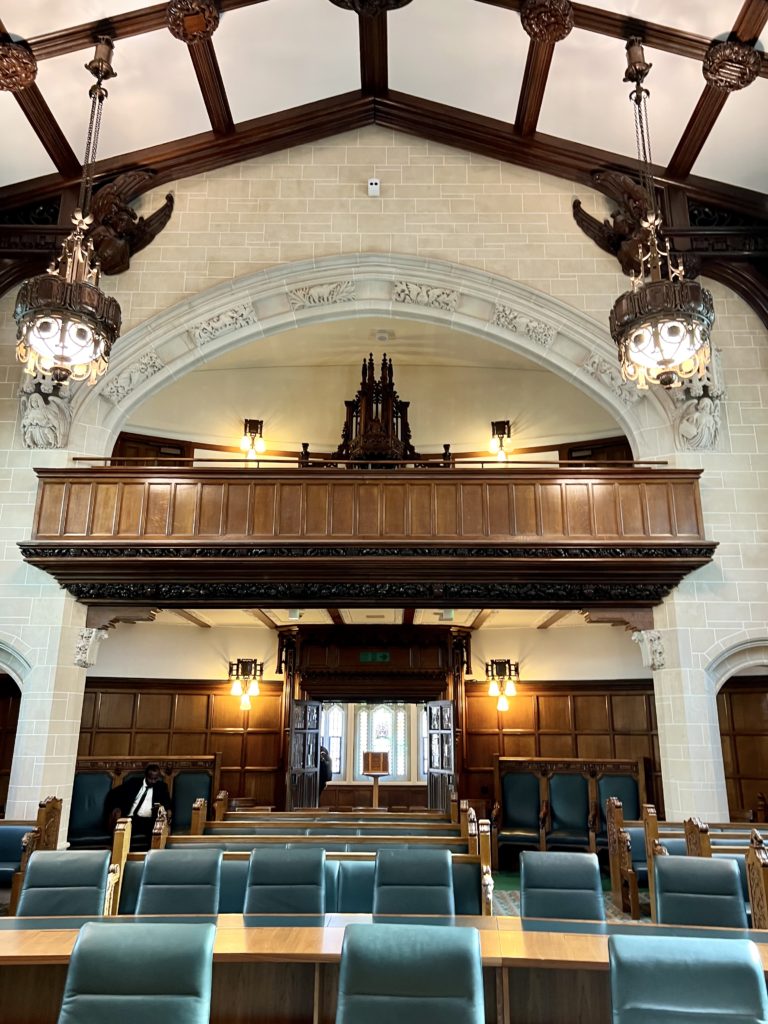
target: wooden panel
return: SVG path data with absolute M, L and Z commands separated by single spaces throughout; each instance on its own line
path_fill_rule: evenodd
M 37 528 L 38 536 L 58 536 L 61 531 L 61 523 L 66 485 L 62 483 L 45 482 L 41 487 L 39 518 Z
M 405 486 L 394 485 L 384 489 L 384 515 L 383 536 L 403 536 L 407 533 L 406 514 L 407 490 Z
M 198 489 L 197 484 L 176 484 L 174 490 L 173 515 L 171 525 L 171 533 L 175 535 L 193 535 L 194 531 Z
M 126 755 L 130 753 L 131 740 L 132 736 L 131 733 L 125 732 L 121 733 L 113 732 L 108 733 L 104 732 L 96 732 L 93 737 L 91 752 L 95 756 L 115 756 Z
M 96 694 L 92 692 L 85 692 L 83 700 L 81 718 L 82 728 L 93 728 L 96 700 Z
M 248 733 L 246 737 L 246 767 L 265 767 L 278 769 L 280 760 L 280 736 L 276 733 Z
M 128 729 L 132 727 L 135 702 L 135 695 L 131 693 L 103 693 L 99 702 L 98 715 L 98 729 Z
M 615 484 L 603 484 L 595 483 L 592 488 L 595 523 L 595 529 L 597 536 L 612 536 L 619 533 L 619 512 L 617 502 L 617 490 Z
M 543 730 L 568 730 L 572 728 L 570 704 L 569 696 L 564 696 L 547 695 L 538 697 L 539 728 Z
M 576 756 L 576 738 L 571 734 L 539 734 L 539 756 L 546 757 L 571 757 Z
M 172 695 L 165 693 L 160 694 L 152 693 L 140 693 L 137 698 L 138 704 L 136 712 L 136 728 L 145 730 L 150 729 L 159 729 L 168 730 L 171 724 L 172 704 Z
M 611 738 L 609 735 L 576 735 L 577 745 L 576 756 L 588 758 L 610 758 L 613 756 Z
M 647 757 L 653 759 L 654 764 L 660 764 L 657 751 L 655 754 L 652 742 L 652 737 L 648 734 L 623 735 L 616 733 L 614 736 L 615 758 L 628 758 Z
M 574 725 L 577 732 L 593 732 L 600 731 L 607 732 L 609 728 L 608 707 L 608 696 L 587 696 L 577 695 L 573 697 Z M 607 754 L 599 756 L 611 756 Z
M 510 496 L 510 486 L 503 484 L 490 484 L 486 487 L 488 515 L 488 531 L 491 536 L 509 536 L 513 534 L 512 514 Z
M 697 499 L 698 489 L 695 485 L 688 483 L 672 483 L 671 487 L 675 514 L 676 530 L 678 536 L 698 536 L 700 529 L 699 519 L 697 513 Z
M 381 530 L 379 501 L 380 493 L 378 484 L 365 485 L 359 485 L 356 492 L 357 510 L 357 536 L 379 536 Z
M 468 734 L 466 745 L 466 760 L 469 768 L 486 767 L 493 767 L 493 756 L 499 753 L 499 741 L 498 732 L 491 735 L 477 734 Z
M 486 697 L 473 697 L 467 699 L 467 718 L 472 724 L 472 728 L 477 730 L 498 728 L 498 715 L 495 698 Z M 514 707 L 518 704 L 517 700 L 512 702 Z
M 537 750 L 536 737 L 532 734 L 513 735 L 509 734 L 504 734 L 502 743 L 504 756 L 537 756 Z
M 280 537 L 299 537 L 302 532 L 303 504 L 303 484 L 280 484 L 278 495 L 278 509 L 277 532 Z
M 355 523 L 355 489 L 353 484 L 338 484 L 334 483 L 331 490 L 331 531 L 334 536 L 348 536 L 353 534 Z
M 262 693 L 258 700 L 252 702 L 252 707 L 249 713 L 248 724 L 250 728 L 267 729 L 272 728 L 276 729 L 280 726 L 282 703 L 282 696 Z
M 91 525 L 91 534 L 110 536 L 114 531 L 119 491 L 118 483 L 98 483 L 94 483 L 93 509 Z
M 458 532 L 458 489 L 456 485 L 450 484 L 436 484 L 435 489 L 435 530 L 437 535 L 448 536 L 456 536 Z
M 729 736 L 721 736 L 721 741 L 724 765 L 724 769 L 726 776 L 734 776 L 738 774 L 738 769 L 736 759 L 734 754 L 732 738 Z
M 735 691 L 730 694 L 730 712 L 732 723 L 731 729 L 735 732 L 759 732 L 768 733 L 768 690 L 763 692 L 743 692 Z
M 228 693 L 220 695 L 216 693 L 212 698 L 211 728 L 216 729 L 236 729 L 241 730 L 243 725 L 243 714 L 240 710 L 238 701 Z
M 145 490 L 144 484 L 126 484 L 122 485 L 120 497 L 120 505 L 117 534 L 121 536 L 137 536 L 143 531 L 143 520 L 142 515 Z
M 325 484 L 307 484 L 305 492 L 306 496 L 306 535 L 311 536 L 327 536 L 329 523 L 329 487 Z
M 167 535 L 171 490 L 171 484 L 150 483 L 148 487 L 146 522 L 145 530 L 148 535 Z
M 415 536 L 431 536 L 433 532 L 432 523 L 432 487 L 428 484 L 408 484 L 408 494 L 410 517 L 410 535 Z
M 245 765 L 244 754 L 244 735 L 242 728 L 236 732 L 228 733 L 211 732 L 208 745 L 211 752 L 220 751 L 222 755 L 222 766 L 228 768 L 236 767 L 238 771 Z
M 200 504 L 198 534 L 203 535 L 219 536 L 222 532 L 223 518 L 224 485 L 203 483 L 200 490 Z
M 614 728 L 618 732 L 649 732 L 649 727 L 646 698 L 641 695 L 617 695 L 610 696 Z
M 252 489 L 249 484 L 238 484 L 228 483 L 226 491 L 225 533 L 234 536 L 246 536 L 250 533 L 249 514 Z
M 514 520 L 515 532 L 519 537 L 536 536 L 539 532 L 537 513 L 536 486 L 532 484 L 516 484 L 513 494 L 514 504 Z
M 536 725 L 536 696 L 527 694 L 520 694 L 510 702 L 510 707 L 505 719 L 505 727 L 526 730 L 533 730 Z
M 639 484 L 623 483 L 619 489 L 621 521 L 621 531 L 624 536 L 641 536 L 645 533 L 642 512 L 641 490 Z
M 86 483 L 74 483 L 70 486 L 67 498 L 67 503 L 64 527 L 66 533 L 72 535 L 85 535 L 88 530 L 88 513 L 91 494 L 91 485 Z
M 207 734 L 202 732 L 198 733 L 174 732 L 171 739 L 170 748 L 170 754 L 175 755 L 190 755 L 199 754 L 201 751 L 206 752 L 206 746 Z
M 650 534 L 659 536 L 672 535 L 673 531 L 672 526 L 671 507 L 669 489 L 665 483 L 653 484 L 649 483 L 644 486 L 646 501 L 648 522 Z
M 585 484 L 575 484 L 569 483 L 564 486 L 566 505 L 566 513 L 567 531 L 570 536 L 591 536 L 593 531 L 590 507 L 590 487 Z
M 554 535 L 558 536 L 564 534 L 564 519 L 563 514 L 562 491 L 560 484 L 541 484 L 540 489 L 541 515 L 541 526 L 543 535 Z
M 208 727 L 208 715 L 209 697 L 205 695 L 195 695 L 178 693 L 176 697 L 176 702 L 174 718 L 174 730 L 202 730 Z
M 461 511 L 461 536 L 484 536 L 486 532 L 484 512 L 486 504 L 485 502 L 484 485 L 480 484 L 473 485 L 464 483 L 460 489 Z
M 155 759 L 171 753 L 170 746 L 170 738 L 168 732 L 158 732 L 146 733 L 136 732 L 133 737 L 131 753 L 150 759 Z

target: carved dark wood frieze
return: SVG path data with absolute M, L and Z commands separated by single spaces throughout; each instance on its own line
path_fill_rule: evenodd
M 153 178 L 152 171 L 136 170 L 119 175 L 114 181 L 102 187 L 94 196 L 90 211 L 95 221 L 88 233 L 105 274 L 114 275 L 121 273 L 129 268 L 131 257 L 151 243 L 169 221 L 174 207 L 173 195 L 168 193 L 164 204 L 146 218 L 137 215 L 129 203 L 149 187 Z
M 510 584 L 503 583 L 327 582 L 268 583 L 235 581 L 226 583 L 212 581 L 187 583 L 173 582 L 69 582 L 65 587 L 76 599 L 87 602 L 112 601 L 135 601 L 165 604 L 214 602 L 222 605 L 246 600 L 269 604 L 278 600 L 296 603 L 321 605 L 330 602 L 397 604 L 404 602 L 438 603 L 449 600 L 456 604 L 478 601 L 508 606 L 543 603 L 547 605 L 576 606 L 592 602 L 657 604 L 668 594 L 672 585 L 665 583 L 636 583 L 530 582 Z
M 71 231 L 71 227 L 53 225 L 45 228 L 34 227 L 18 224 L 0 224 L 0 254 L 7 257 L 12 256 L 22 256 L 35 253 L 51 256 L 60 248 L 63 241 Z
M 759 74 L 761 67 L 761 54 L 748 44 L 734 40 L 730 41 L 712 43 L 703 61 L 702 70 L 706 81 L 717 89 L 728 93 L 742 89 L 751 84 Z
M 61 201 L 60 196 L 32 202 L 0 212 L 0 225 L 25 226 L 54 226 L 58 224 Z
M 501 757 L 499 761 L 499 768 L 502 775 L 510 771 L 531 773 L 546 776 L 564 772 L 570 773 L 575 772 L 593 777 L 597 777 L 606 773 L 617 774 L 621 773 L 634 774 L 638 773 L 638 760 L 607 759 L 594 761 L 569 758 L 559 759 L 547 759 L 535 758 L 528 760 L 516 757 L 512 758 Z M 513 766 L 510 770 L 510 761 Z
M 219 13 L 214 0 L 170 0 L 166 12 L 167 24 L 170 31 L 174 37 L 189 45 L 195 44 L 211 38 L 219 23 Z
M 103 545 L 69 546 L 28 543 L 19 543 L 21 554 L 28 559 L 90 559 L 99 558 L 124 559 L 249 559 L 398 558 L 505 559 L 585 560 L 614 559 L 683 559 L 709 557 L 717 544 L 705 542 L 696 545 L 634 546 L 507 546 L 503 547 L 429 546 L 419 547 L 299 545 L 257 546 L 179 546 L 130 545 L 113 546 Z
M 37 62 L 31 51 L 23 44 L 9 40 L 0 42 L 0 91 L 19 92 L 34 83 L 37 72 Z
M 522 25 L 527 34 L 535 41 L 553 44 L 563 39 L 570 33 L 574 26 L 574 14 L 572 6 L 569 0 L 525 0 L 520 12 Z
M 395 10 L 406 6 L 412 0 L 330 0 L 337 6 L 349 10 L 353 10 L 359 15 L 369 17 L 385 12 Z

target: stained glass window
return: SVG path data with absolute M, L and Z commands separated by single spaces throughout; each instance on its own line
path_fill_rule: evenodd
M 386 779 L 403 781 L 409 779 L 409 719 L 408 706 L 404 704 L 382 704 L 373 706 L 363 705 L 357 709 L 355 721 L 355 779 L 363 779 L 362 770 L 363 752 L 368 751 L 387 752 L 389 756 L 390 772 Z
M 346 708 L 343 704 L 323 704 L 321 722 L 321 744 L 327 748 L 332 759 L 333 780 L 338 781 L 345 781 L 346 777 Z

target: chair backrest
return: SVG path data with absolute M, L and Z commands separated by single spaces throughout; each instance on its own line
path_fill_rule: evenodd
M 136 908 L 136 914 L 209 914 L 214 915 L 218 913 L 222 851 L 209 849 L 189 850 L 162 849 L 147 852 Z
M 211 805 L 211 774 L 204 771 L 182 770 L 176 773 L 173 783 L 172 800 L 172 830 L 177 833 L 189 830 L 191 824 L 192 806 L 195 800 L 202 797 Z
M 723 1024 L 728 1021 L 738 1024 L 764 1024 L 768 1021 L 768 1002 L 760 955 L 752 941 L 735 939 L 611 936 L 609 940 L 609 953 L 613 1024 L 645 1024 L 649 1022 L 674 1020 L 675 1024 Z
M 210 1011 L 213 947 L 215 928 L 214 924 L 128 923 L 98 923 L 88 922 L 81 930 L 70 961 L 58 1024 L 91 1024 L 95 1021 L 107 1021 L 111 1024 L 170 1024 L 208 1024 Z
M 104 912 L 110 856 L 109 851 L 82 850 L 78 851 L 36 851 L 31 855 L 25 874 L 16 916 L 101 916 Z
M 415 914 L 432 915 L 454 915 L 455 911 L 451 854 L 446 850 L 430 849 L 378 850 L 374 878 L 373 913 L 403 915 Z
M 112 776 L 107 772 L 77 772 L 74 777 L 69 826 L 69 834 L 80 835 L 103 832 L 105 828 L 105 800 L 112 787 Z
M 656 919 L 659 924 L 695 925 L 747 928 L 747 917 L 738 866 L 732 859 L 664 856 L 654 858 Z
M 520 912 L 522 917 L 586 920 L 605 920 L 605 908 L 597 855 L 584 853 L 525 851 L 520 855 L 520 879 L 521 889 Z
M 549 792 L 552 826 L 553 831 L 561 829 L 586 831 L 588 827 L 589 811 L 589 782 L 583 775 L 570 773 L 555 773 L 549 781 Z
M 617 797 L 622 803 L 624 820 L 629 821 L 639 821 L 641 812 L 638 783 L 636 777 L 630 775 L 604 774 L 597 781 L 597 785 L 602 827 L 605 828 L 605 810 L 606 800 L 610 797 Z
M 265 847 L 251 852 L 243 913 L 256 914 L 262 913 L 283 914 L 325 914 L 325 850 L 317 847 L 295 848 L 290 849 Z
M 507 772 L 502 778 L 502 828 L 513 826 L 531 828 L 538 828 L 541 804 L 539 782 L 539 777 L 532 773 Z
M 22 842 L 24 835 L 32 831 L 36 827 L 33 823 L 18 825 L 3 824 L 0 820 L 0 869 L 7 865 L 15 870 L 19 867 L 22 854 Z
M 341 959 L 336 1024 L 389 1024 L 396 1019 L 399 1024 L 422 1024 L 426 1021 L 439 1021 L 443 1024 L 481 1024 L 485 1021 L 479 934 L 475 928 L 429 928 L 417 925 L 375 924 L 371 925 L 351 925 L 346 928 Z

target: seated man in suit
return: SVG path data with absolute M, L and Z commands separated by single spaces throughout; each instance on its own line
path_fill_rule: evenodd
M 167 784 L 162 780 L 159 765 L 152 763 L 146 766 L 143 778 L 132 778 L 111 790 L 106 799 L 105 811 L 111 830 L 120 817 L 130 817 L 132 821 L 131 848 L 148 849 L 151 844 L 152 831 L 157 812 L 157 807 L 161 806 L 170 812 L 171 799 Z

